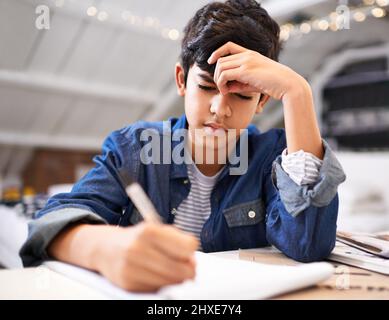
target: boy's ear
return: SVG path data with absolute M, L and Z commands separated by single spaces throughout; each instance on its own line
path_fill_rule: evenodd
M 184 70 L 180 63 L 177 62 L 175 66 L 175 77 L 177 89 L 177 92 L 179 96 L 184 96 L 185 94 L 185 85 Z
M 270 96 L 268 95 L 263 95 L 258 103 L 255 113 L 257 113 L 257 114 L 262 112 L 266 103 L 267 103 L 270 98 Z

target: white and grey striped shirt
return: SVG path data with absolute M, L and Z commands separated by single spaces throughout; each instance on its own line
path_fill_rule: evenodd
M 191 188 L 187 198 L 180 204 L 176 211 L 174 223 L 178 228 L 194 235 L 200 240 L 201 231 L 205 222 L 208 218 L 211 212 L 211 206 L 210 199 L 213 188 L 215 185 L 218 177 L 222 170 L 219 171 L 216 175 L 209 177 L 202 174 L 195 164 L 191 163 L 192 164 L 187 164 L 188 176 L 191 183 Z M 201 244 L 200 249 L 201 251 Z
M 216 175 L 209 177 L 202 174 L 194 163 L 187 165 L 189 179 L 191 183 L 191 188 L 187 198 L 180 204 L 176 211 L 174 223 L 179 229 L 192 234 L 200 240 L 200 235 L 204 224 L 211 214 L 211 206 L 210 199 L 212 191 L 222 170 L 219 171 Z M 285 171 L 296 184 L 301 185 L 305 185 L 313 183 L 317 180 L 322 161 L 313 155 L 302 150 L 287 155 L 287 148 L 282 152 L 282 160 L 281 165 Z M 201 244 L 199 250 L 202 250 Z

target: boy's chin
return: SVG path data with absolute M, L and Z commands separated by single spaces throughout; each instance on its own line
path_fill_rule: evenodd
M 207 150 L 211 150 L 215 151 L 222 150 L 226 150 L 228 146 L 227 138 L 225 137 L 209 137 L 211 138 L 207 138 L 205 142 L 202 143 L 203 147 Z
M 200 129 L 196 129 L 194 133 L 194 142 L 196 146 L 208 150 L 214 150 L 214 151 L 227 149 L 229 145 L 230 147 L 235 146 L 237 141 L 240 138 L 235 135 L 229 134 L 226 130 L 222 129 L 215 129 L 208 127 L 204 126 L 204 127 Z

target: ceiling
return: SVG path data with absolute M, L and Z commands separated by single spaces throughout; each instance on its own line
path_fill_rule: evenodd
M 35 148 L 40 147 L 98 150 L 104 137 L 110 132 L 141 118 L 147 120 L 160 120 L 183 112 L 183 101 L 177 96 L 173 76 L 174 65 L 178 58 L 180 46 L 180 31 L 195 11 L 209 1 L 203 0 L 99 0 L 0 0 L 0 176 L 15 176 L 22 170 Z M 388 19 L 369 18 L 364 23 L 353 23 L 350 30 L 315 32 L 287 41 L 280 60 L 308 78 L 319 72 L 328 57 L 345 48 L 365 46 L 371 43 L 389 43 Z M 281 0 L 262 1 L 264 7 L 281 23 L 290 20 L 296 13 L 309 17 L 324 17 L 338 6 L 338 1 L 302 0 L 291 1 Z M 254 120 L 264 130 L 278 123 L 282 117 L 282 109 L 273 101 L 264 114 Z M 47 5 L 50 9 L 50 30 L 39 30 L 35 24 L 38 15 L 35 11 L 38 5 Z M 95 7 L 99 11 L 93 16 L 87 16 L 89 7 Z

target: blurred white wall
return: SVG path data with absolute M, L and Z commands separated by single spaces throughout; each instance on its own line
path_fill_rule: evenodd
M 339 209 L 338 228 L 344 230 L 366 232 L 372 232 L 389 230 L 389 152 L 337 152 L 338 158 L 342 165 L 347 176 L 346 181 L 339 186 L 339 194 L 340 204 Z

